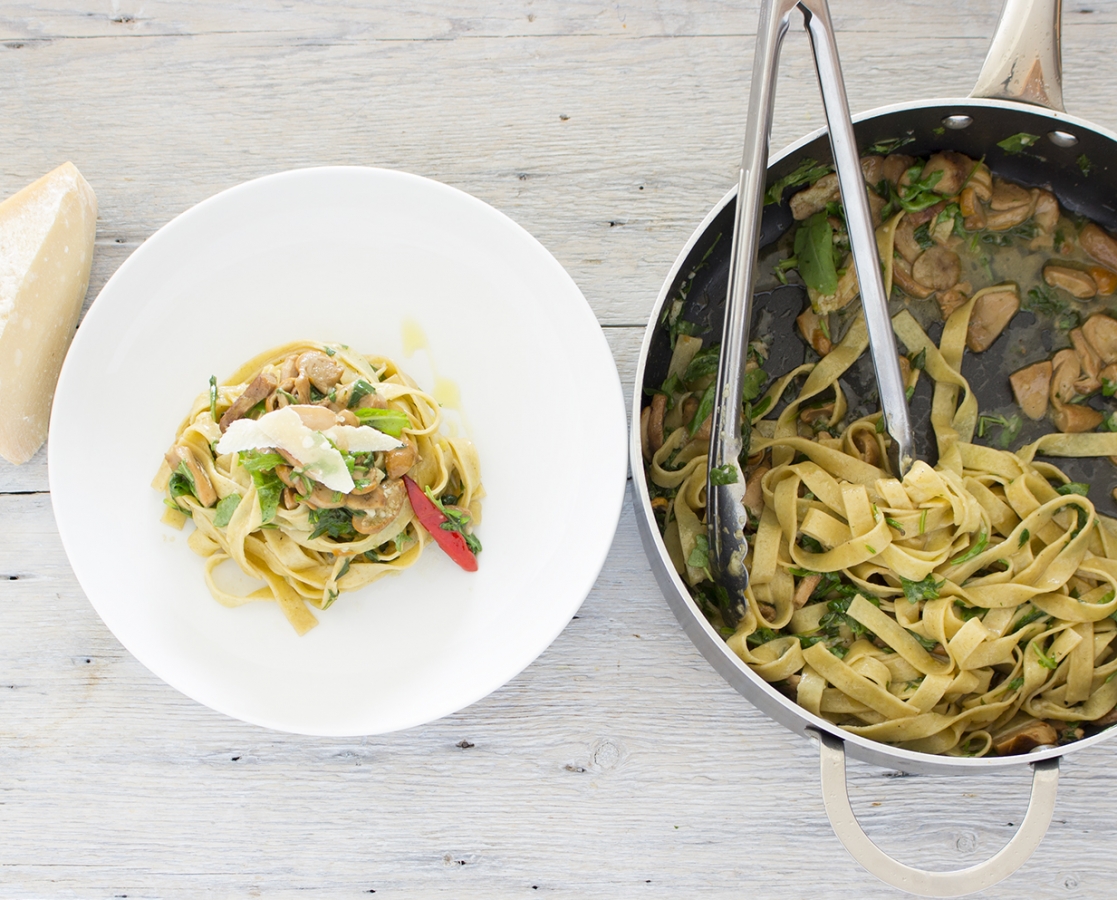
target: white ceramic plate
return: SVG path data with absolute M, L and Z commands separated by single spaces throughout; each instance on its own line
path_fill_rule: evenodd
M 281 173 L 232 188 L 190 209 L 154 234 L 114 273 L 84 319 L 63 367 L 52 412 L 48 460 L 53 504 L 62 541 L 84 591 L 113 634 L 150 670 L 183 693 L 216 710 L 259 725 L 298 733 L 345 736 L 388 732 L 433 720 L 483 698 L 522 670 L 554 640 L 580 606 L 600 571 L 616 529 L 626 481 L 626 422 L 618 373 L 600 327 L 579 289 L 546 249 L 506 216 L 460 190 L 398 171 L 357 168 L 318 168 Z M 160 523 L 162 497 L 149 485 L 192 400 L 215 374 L 222 379 L 261 350 L 298 338 L 337 342 L 394 359 L 428 391 L 444 378 L 460 391 L 461 421 L 478 448 L 485 488 L 478 573 L 464 573 L 433 545 L 412 568 L 340 598 L 309 634 L 299 638 L 271 602 L 227 610 L 212 600 L 202 580 L 202 560 L 186 546 L 186 535 Z

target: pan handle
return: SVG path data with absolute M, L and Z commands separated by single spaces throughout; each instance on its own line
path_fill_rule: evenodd
M 1061 51 L 1061 16 L 1062 0 L 1005 0 L 987 56 L 971 96 L 983 99 L 1006 99 L 1038 105 L 1054 111 L 1064 111 L 1062 90 Z
M 823 803 L 834 832 L 855 860 L 872 874 L 888 884 L 919 896 L 949 898 L 965 896 L 993 885 L 1015 872 L 1031 855 L 1044 837 L 1053 815 L 1059 771 L 1059 758 L 1045 759 L 1032 764 L 1034 772 L 1030 802 L 1018 831 L 1002 849 L 989 859 L 968 868 L 944 872 L 927 871 L 907 866 L 890 857 L 870 840 L 857 821 L 851 807 L 846 786 L 844 741 L 827 733 L 815 732 L 820 741 L 821 778 Z

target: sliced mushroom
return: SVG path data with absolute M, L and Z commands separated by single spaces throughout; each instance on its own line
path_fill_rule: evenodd
M 763 477 L 769 470 L 769 465 L 758 465 L 747 478 L 745 490 L 743 495 L 742 502 L 746 509 L 758 518 L 763 512 L 764 505 L 761 481 Z
M 1102 367 L 1100 358 L 1083 334 L 1081 328 L 1071 330 L 1069 336 L 1073 347 L 1079 358 L 1083 376 L 1075 384 L 1075 388 L 1078 393 L 1084 395 L 1092 393 L 1100 388 L 1099 372 Z
M 840 192 L 836 173 L 829 173 L 821 178 L 809 187 L 793 195 L 790 199 L 789 204 L 794 219 L 803 220 L 818 212 L 824 210 L 828 204 L 839 200 Z
M 1099 372 L 1099 380 L 1104 388 L 1107 384 L 1117 389 L 1117 364 L 1110 364 L 1102 368 Z
M 1081 373 L 1081 364 L 1077 353 L 1072 349 L 1059 350 L 1052 359 L 1052 378 L 1050 386 L 1050 399 L 1055 406 L 1069 404 L 1077 394 L 1075 383 L 1079 380 Z
M 1056 405 L 1051 418 L 1061 433 L 1079 433 L 1093 431 L 1102 423 L 1104 417 L 1101 412 L 1088 406 L 1074 403 Z
M 894 231 L 894 247 L 908 263 L 912 263 L 922 254 L 924 249 L 914 237 L 915 227 L 910 216 L 905 215 L 899 222 Z
M 314 405 L 297 404 L 289 407 L 298 414 L 303 425 L 308 428 L 315 431 L 324 431 L 338 424 L 337 416 L 333 411 L 325 407 Z
M 894 186 L 898 186 L 908 170 L 914 165 L 915 161 L 914 157 L 901 154 L 889 154 L 882 162 L 882 176 Z
M 963 215 L 963 227 L 968 231 L 975 231 L 982 230 L 986 224 L 986 216 L 984 206 L 980 203 L 975 187 L 967 186 L 961 193 L 959 199 L 959 208 Z
M 388 450 L 385 454 L 385 468 L 389 479 L 398 479 L 408 472 L 418 459 L 417 447 L 409 438 L 404 438 L 404 446 Z
M 354 413 L 348 409 L 343 409 L 336 413 L 336 416 L 339 423 L 353 427 L 359 427 L 361 423 L 359 418 Z
M 974 167 L 966 186 L 974 189 L 978 199 L 987 203 L 992 199 L 993 182 L 990 170 L 983 162 L 977 162 Z
M 975 302 L 972 311 L 967 334 L 967 345 L 972 352 L 983 352 L 994 342 L 1018 311 L 1020 303 L 1018 295 L 1013 290 L 1000 290 L 981 295 Z
M 1026 367 L 1012 374 L 1009 380 L 1017 403 L 1028 417 L 1034 420 L 1040 420 L 1044 415 L 1047 408 L 1052 376 L 1052 364 L 1050 360 L 1045 360 Z
M 871 155 L 860 158 L 865 183 L 870 186 L 877 185 L 884 177 L 884 157 L 877 155 Z
M 910 264 L 900 256 L 893 259 L 893 282 L 909 295 L 916 299 L 927 299 L 935 290 L 919 283 L 913 278 Z
M 932 189 L 935 193 L 950 197 L 959 193 L 974 168 L 974 161 L 965 155 L 952 151 L 942 151 L 931 156 L 924 168 L 921 177 L 924 182 L 937 171 L 943 173 Z
M 1057 744 L 1058 736 L 1057 730 L 1044 720 L 1032 720 L 996 736 L 993 741 L 993 749 L 997 754 L 1002 756 L 1026 753 L 1038 747 Z
M 1117 273 L 1101 266 L 1089 266 L 1086 271 L 1093 279 L 1097 287 L 1097 294 L 1103 296 L 1108 296 L 1113 294 L 1117 289 Z
M 832 343 L 822 323 L 822 318 L 813 309 L 809 308 L 799 315 L 796 321 L 800 331 L 806 341 L 820 356 L 824 356 L 832 350 Z
M 306 505 L 312 509 L 327 509 L 340 508 L 347 505 L 347 495 L 329 488 L 319 482 L 315 482 L 310 495 L 304 498 Z
M 853 444 L 862 460 L 871 465 L 879 465 L 881 460 L 880 448 L 875 433 L 870 434 L 867 430 L 862 429 L 854 432 L 851 438 Z
M 698 441 L 708 441 L 711 435 L 712 423 L 712 412 L 703 421 L 696 430 L 692 439 Z
M 961 274 L 961 262 L 957 253 L 940 245 L 935 245 L 923 252 L 912 264 L 912 276 L 918 283 L 937 290 L 946 290 L 957 284 Z
M 997 211 L 1003 211 L 1018 208 L 1022 206 L 1034 206 L 1036 200 L 1028 189 L 1017 184 L 998 178 L 993 178 L 992 194 L 989 203 L 992 210 Z
M 1077 299 L 1084 300 L 1094 297 L 1097 292 L 1097 285 L 1093 278 L 1088 272 L 1074 268 L 1057 264 L 1048 263 L 1043 269 L 1043 276 L 1046 284 L 1065 290 Z
M 212 507 L 217 501 L 217 494 L 205 471 L 198 463 L 192 451 L 186 446 L 176 444 L 165 456 L 166 460 L 172 471 L 176 470 L 180 464 L 185 464 L 194 482 L 195 495 L 200 503 L 205 507 Z
M 1109 269 L 1117 271 L 1117 241 L 1099 226 L 1091 222 L 1082 228 L 1078 236 L 1079 242 L 1083 249 L 1093 258 Z
M 220 429 L 223 433 L 232 422 L 242 418 L 257 404 L 266 399 L 275 389 L 277 385 L 277 380 L 269 374 L 263 373 L 255 378 L 222 416 L 219 423 Z
M 1030 243 L 1029 248 L 1035 250 L 1054 247 L 1054 233 L 1057 226 L 1060 214 L 1060 208 L 1056 197 L 1050 191 L 1040 190 L 1037 195 L 1036 204 L 1033 219 L 1037 228 L 1037 233 Z
M 1027 221 L 1032 216 L 1032 209 L 1028 204 L 1001 211 L 990 211 L 986 216 L 985 226 L 988 230 L 997 232 L 1009 230 Z
M 344 373 L 344 368 L 327 355 L 317 351 L 306 351 L 299 356 L 297 362 L 300 373 L 306 375 L 312 385 L 320 392 L 324 394 L 328 392 L 337 385 Z
M 1092 316 L 1082 325 L 1082 332 L 1102 361 L 1105 366 L 1117 363 L 1117 320 L 1107 315 L 1099 313 Z
M 946 320 L 956 310 L 967 302 L 969 298 L 963 291 L 959 285 L 948 290 L 938 292 L 936 299 L 939 305 L 943 319 Z
M 353 517 L 353 527 L 357 532 L 367 535 L 376 534 L 397 517 L 402 510 L 407 498 L 406 488 L 402 480 L 387 480 L 372 494 L 379 494 L 380 505 L 375 507 L 363 507 Z
M 822 577 L 821 574 L 815 573 L 801 578 L 798 583 L 793 598 L 793 604 L 797 610 L 802 608 L 808 601 L 820 582 Z

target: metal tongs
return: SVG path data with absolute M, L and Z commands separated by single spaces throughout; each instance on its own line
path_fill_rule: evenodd
M 812 47 L 844 209 L 886 429 L 891 438 L 890 456 L 893 472 L 902 478 L 915 460 L 914 441 L 869 207 L 827 0 L 763 0 L 761 11 L 748 108 L 747 131 L 739 178 L 728 291 L 711 433 L 707 481 L 707 515 L 710 556 L 722 584 L 731 591 L 742 592 L 749 582 L 744 560 L 747 549 L 744 533 L 748 518 L 743 503 L 745 481 L 739 458 L 744 447 L 742 432 L 752 424 L 743 420 L 742 389 L 751 319 L 755 266 L 759 243 L 779 51 L 795 8 L 801 9 Z M 712 481 L 709 473 L 717 468 L 719 476 Z

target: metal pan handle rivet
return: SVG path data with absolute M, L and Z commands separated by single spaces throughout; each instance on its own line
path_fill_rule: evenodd
M 1051 142 L 1057 146 L 1067 148 L 1072 147 L 1078 144 L 1078 137 L 1072 134 L 1064 131 L 1055 130 L 1048 133 L 1047 137 Z
M 962 114 L 946 116 L 942 121 L 943 126 L 949 129 L 956 130 L 961 130 L 969 127 L 973 122 L 973 117 Z
M 1025 815 L 1016 833 L 1004 847 L 989 859 L 967 868 L 951 871 L 927 871 L 908 866 L 894 859 L 874 844 L 864 832 L 853 813 L 846 785 L 844 741 L 828 733 L 814 732 L 820 744 L 821 782 L 823 803 L 835 834 L 857 862 L 872 874 L 888 884 L 919 896 L 948 898 L 965 896 L 985 889 L 1008 877 L 1027 861 L 1044 837 L 1053 816 L 1059 772 L 1059 758 L 1048 758 L 1034 763 L 1031 796 Z

